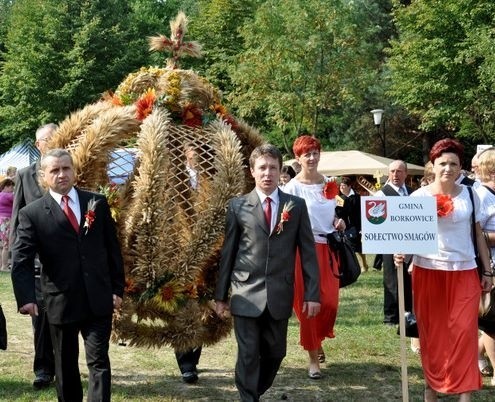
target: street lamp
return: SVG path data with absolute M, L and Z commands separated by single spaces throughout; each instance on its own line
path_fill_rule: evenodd
M 383 109 L 374 109 L 370 111 L 373 115 L 374 123 L 377 129 L 377 132 L 380 139 L 382 143 L 383 156 L 386 156 L 386 143 L 385 130 L 385 126 L 381 131 L 380 128 L 384 111 Z

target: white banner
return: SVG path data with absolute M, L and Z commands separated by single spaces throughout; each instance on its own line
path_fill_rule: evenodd
M 387 197 L 361 197 L 362 237 L 362 248 L 364 254 L 392 254 L 396 253 L 415 254 L 436 253 L 438 249 L 437 228 L 437 209 L 435 197 L 410 197 L 391 196 Z

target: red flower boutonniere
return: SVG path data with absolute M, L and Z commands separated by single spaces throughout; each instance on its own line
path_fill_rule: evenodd
M 453 212 L 454 208 L 454 206 L 452 198 L 450 194 L 435 194 L 435 196 L 437 203 L 437 213 L 438 217 L 445 217 L 449 215 Z
M 83 228 L 85 228 L 86 229 L 85 234 L 87 234 L 89 229 L 90 229 L 96 217 L 95 212 L 96 205 L 98 204 L 99 200 L 95 200 L 95 198 L 93 198 L 88 202 L 88 206 L 87 211 L 85 215 L 85 220 Z
M 329 181 L 325 183 L 323 190 L 323 196 L 327 199 L 334 199 L 339 193 L 338 184 L 334 181 Z
M 289 221 L 290 219 L 290 212 L 291 210 L 294 206 L 295 205 L 293 201 L 292 200 L 287 203 L 284 204 L 283 208 L 281 213 L 280 220 L 276 228 L 276 233 L 279 234 L 283 231 L 283 225 L 284 223 Z

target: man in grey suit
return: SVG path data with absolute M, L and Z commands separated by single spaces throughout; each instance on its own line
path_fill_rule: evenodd
M 283 160 L 279 150 L 271 144 L 258 146 L 250 156 L 250 169 L 256 185 L 255 189 L 249 194 L 232 199 L 229 204 L 226 219 L 225 238 L 220 261 L 219 276 L 216 288 L 216 313 L 223 318 L 227 317 L 230 311 L 234 318 L 234 328 L 238 346 L 238 354 L 235 373 L 235 381 L 242 401 L 259 401 L 260 396 L 269 389 L 286 354 L 286 344 L 288 321 L 292 312 L 294 288 L 294 268 L 297 248 L 302 262 L 305 291 L 303 311 L 311 318 L 319 313 L 319 276 L 313 238 L 306 205 L 303 199 L 284 193 L 277 188 Z M 228 302 L 229 288 L 231 287 L 230 308 Z
M 40 273 L 41 265 L 38 259 L 35 260 L 35 274 L 36 296 L 38 307 L 38 315 L 32 317 L 35 355 L 33 365 L 33 369 L 35 376 L 33 387 L 38 390 L 42 389 L 48 386 L 53 382 L 54 374 L 54 357 L 53 350 L 45 308 L 40 286 Z M 14 200 L 12 214 L 10 244 L 13 246 L 15 242 L 17 228 L 19 220 L 18 216 L 20 209 L 43 196 L 44 191 L 40 186 L 38 180 L 38 172 L 40 168 L 40 164 L 38 160 L 25 168 L 18 171 L 15 179 Z M 35 144 L 42 156 L 47 150 L 47 143 L 58 128 L 56 124 L 50 123 L 40 127 L 36 132 L 36 140 Z

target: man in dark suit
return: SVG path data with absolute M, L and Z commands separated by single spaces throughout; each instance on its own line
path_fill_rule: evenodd
M 40 165 L 40 176 L 49 189 L 43 197 L 31 203 L 19 211 L 19 222 L 16 241 L 12 250 L 12 279 L 15 294 L 20 314 L 38 315 L 35 293 L 34 272 L 34 258 L 38 252 L 42 264 L 41 285 L 55 353 L 55 367 L 58 401 L 82 401 L 83 394 L 78 364 L 78 334 L 83 336 L 89 373 L 88 401 L 111 401 L 111 374 L 108 353 L 113 310 L 120 308 L 124 287 L 124 273 L 121 252 L 109 206 L 104 196 L 74 188 L 75 176 L 71 155 L 64 149 L 49 150 L 42 158 Z
M 383 256 L 383 274 L 384 296 L 384 324 L 391 325 L 395 325 L 399 323 L 399 311 L 398 288 L 397 271 L 391 254 L 387 254 Z M 390 163 L 388 181 L 386 185 L 379 191 L 374 196 L 407 196 L 414 190 L 404 184 L 407 177 L 407 164 L 401 160 L 396 160 Z M 410 254 L 406 259 L 403 270 L 404 280 L 404 299 L 406 311 L 412 311 L 412 299 L 411 276 L 408 272 L 408 266 L 411 261 Z
M 36 257 L 35 264 L 35 275 L 36 297 L 38 308 L 38 315 L 32 317 L 34 340 L 35 355 L 33 365 L 33 369 L 35 376 L 33 387 L 38 390 L 49 386 L 53 381 L 55 371 L 53 350 L 45 308 L 40 287 L 40 271 L 41 267 L 38 259 Z M 10 243 L 12 246 L 15 242 L 19 211 L 26 205 L 42 197 L 44 193 L 38 182 L 39 160 L 29 166 L 18 171 L 15 180 L 14 199 L 11 223 L 11 230 Z M 48 142 L 58 128 L 56 124 L 50 123 L 39 128 L 36 132 L 36 140 L 35 144 L 42 156 L 46 151 Z
M 226 221 L 225 238 L 220 261 L 219 275 L 215 293 L 217 314 L 221 317 L 229 316 L 229 310 L 234 318 L 234 328 L 238 346 L 235 380 L 242 401 L 259 401 L 260 396 L 271 386 L 286 352 L 286 344 L 288 320 L 292 312 L 294 289 L 294 269 L 297 248 L 301 258 L 305 288 L 303 311 L 311 318 L 319 314 L 319 275 L 313 238 L 306 205 L 303 199 L 284 193 L 277 188 L 283 158 L 278 149 L 272 145 L 262 145 L 254 150 L 250 157 L 250 168 L 256 187 L 251 193 L 231 200 L 228 207 Z M 229 288 L 232 288 L 229 309 L 228 298 Z

